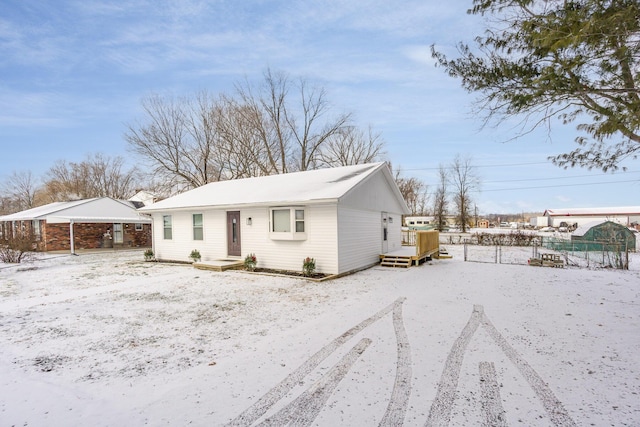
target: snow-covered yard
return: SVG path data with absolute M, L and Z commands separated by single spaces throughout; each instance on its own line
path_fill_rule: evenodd
M 518 265 L 463 262 L 462 246 L 449 246 L 453 258 L 406 269 L 375 268 L 331 281 L 319 282 L 234 271 L 222 273 L 196 270 L 192 266 L 145 263 L 141 251 L 51 257 L 19 266 L 0 266 L 0 426 L 238 425 L 365 425 L 482 425 L 640 425 L 640 259 L 634 257 L 631 271 L 541 268 Z

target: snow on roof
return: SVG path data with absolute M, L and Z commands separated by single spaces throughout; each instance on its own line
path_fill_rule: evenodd
M 372 163 L 367 164 L 330 168 L 250 178 L 214 182 L 161 201 L 139 210 L 144 211 L 150 211 L 209 206 L 233 206 L 253 204 L 289 204 L 327 200 L 336 200 L 343 196 L 356 185 L 379 169 L 387 167 L 385 163 Z
M 97 199 L 85 199 L 81 200 L 64 202 L 56 202 L 22 211 L 8 215 L 0 216 L 0 221 L 19 221 L 41 219 L 56 212 L 58 212 Z
M 603 215 L 640 215 L 640 206 L 631 206 L 627 207 L 612 207 L 590 208 L 581 208 L 559 209 L 547 209 L 544 214 L 544 216 L 574 216 Z
M 68 222 L 72 220 L 79 222 L 129 222 L 146 223 L 151 222 L 149 218 L 138 213 L 133 203 L 129 201 L 118 200 L 107 197 L 100 197 L 67 202 L 56 202 L 19 212 L 4 216 L 0 216 L 0 222 L 9 221 L 23 221 L 40 220 L 45 219 L 51 222 Z

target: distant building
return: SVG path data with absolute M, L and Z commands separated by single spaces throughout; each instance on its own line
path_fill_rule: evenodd
M 632 206 L 628 207 L 592 208 L 549 209 L 544 212 L 544 216 L 548 218 L 548 226 L 557 228 L 565 226 L 574 226 L 579 227 L 588 223 L 596 221 L 610 221 L 618 223 L 628 227 L 633 227 L 640 223 L 640 206 Z
M 404 218 L 404 226 L 410 229 L 433 229 L 435 226 L 435 217 L 431 216 L 408 216 Z
M 490 223 L 488 220 L 484 219 L 479 219 L 477 222 L 476 227 L 479 228 L 489 228 Z

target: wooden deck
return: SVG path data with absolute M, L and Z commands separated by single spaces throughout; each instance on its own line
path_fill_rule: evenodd
M 432 257 L 439 258 L 441 253 L 439 246 L 439 232 L 434 230 L 416 232 L 415 246 L 405 246 L 395 251 L 389 252 L 384 254 L 380 254 L 381 266 L 396 267 L 402 267 L 407 268 L 413 265 L 419 265 Z
M 437 258 L 439 252 L 438 248 L 427 251 L 420 254 L 416 254 L 416 249 L 412 246 L 404 246 L 399 250 L 380 255 L 381 262 L 380 266 L 397 267 L 403 267 L 407 268 L 414 265 L 418 265 L 424 262 L 424 261 L 433 257 Z
M 211 270 L 220 272 L 231 269 L 240 269 L 244 267 L 244 263 L 243 260 L 235 259 L 223 259 L 221 260 L 202 261 L 193 263 L 193 267 L 204 270 Z

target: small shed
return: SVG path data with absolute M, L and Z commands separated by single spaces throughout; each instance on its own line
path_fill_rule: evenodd
M 621 224 L 611 221 L 595 221 L 579 227 L 572 233 L 571 240 L 573 244 L 582 244 L 585 250 L 598 250 L 602 249 L 609 250 L 635 250 L 636 246 L 636 235 L 629 228 Z

